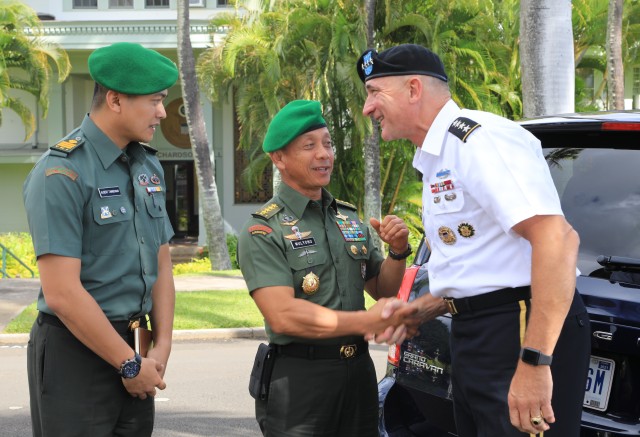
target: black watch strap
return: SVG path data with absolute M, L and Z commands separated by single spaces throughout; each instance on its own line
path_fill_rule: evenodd
M 410 244 L 408 242 L 408 246 L 406 251 L 402 253 L 399 254 L 390 249 L 389 248 L 388 255 L 388 256 L 395 260 L 403 260 L 405 259 L 412 254 L 412 248 Z
M 520 359 L 524 362 L 531 365 L 535 366 L 544 365 L 551 365 L 553 357 L 552 355 L 545 355 L 539 350 L 527 347 L 523 347 L 520 351 Z

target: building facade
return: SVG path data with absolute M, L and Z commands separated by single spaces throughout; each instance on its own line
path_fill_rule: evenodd
M 52 145 L 81 123 L 90 106 L 94 84 L 87 70 L 87 58 L 94 49 L 117 42 L 133 42 L 157 50 L 177 63 L 177 0 L 25 0 L 42 18 L 44 38 L 56 43 L 66 50 L 72 65 L 71 73 L 63 83 L 58 83 L 54 74 L 50 87 L 48 116 L 44 119 L 38 112 L 34 97 L 28 94 L 15 93 L 35 113 L 37 126 L 33 135 L 25 140 L 25 129 L 17 115 L 8 110 L 3 111 L 3 119 L 0 128 L 0 184 L 4 189 L 0 191 L 0 232 L 22 232 L 28 229 L 22 198 L 22 183 L 40 156 Z M 198 244 L 204 245 L 197 181 L 182 102 L 181 86 L 179 82 L 170 89 L 165 103 L 167 116 L 156 133 L 151 145 L 159 150 L 158 155 L 162 163 L 167 183 L 167 209 L 178 238 L 185 237 L 198 238 Z M 200 99 L 205 116 L 207 133 L 215 162 L 216 183 L 227 232 L 235 232 L 263 199 L 237 202 L 238 162 L 240 152 L 235 150 L 236 134 L 232 105 L 228 103 L 212 104 L 202 95 Z M 215 14 L 236 12 L 223 0 L 190 0 L 190 34 L 195 57 L 205 49 L 220 42 L 225 35 L 224 29 L 212 28 L 209 22 Z

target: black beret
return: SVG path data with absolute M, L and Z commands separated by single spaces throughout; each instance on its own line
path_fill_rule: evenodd
M 447 82 L 447 76 L 441 59 L 434 53 L 428 49 L 422 46 L 414 44 L 402 44 L 378 53 L 372 49 L 365 51 L 357 62 L 357 68 L 360 79 L 364 82 L 373 78 L 388 76 L 405 75 L 426 75 L 434 77 Z
M 88 59 L 89 74 L 96 82 L 108 89 L 129 95 L 149 95 L 162 91 L 174 85 L 178 78 L 178 70 L 174 62 L 156 51 L 145 48 L 139 44 L 123 42 L 99 48 L 92 52 Z

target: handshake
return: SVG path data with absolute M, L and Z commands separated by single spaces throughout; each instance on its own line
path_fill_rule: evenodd
M 370 328 L 365 335 L 365 340 L 380 343 L 394 344 L 403 342 L 406 338 L 410 338 L 416 335 L 421 324 L 447 312 L 447 308 L 442 299 L 434 297 L 429 293 L 409 303 L 393 298 L 381 298 L 367 311 L 367 315 L 371 317 Z

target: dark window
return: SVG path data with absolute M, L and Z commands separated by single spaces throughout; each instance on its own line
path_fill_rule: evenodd
M 224 7 L 229 6 L 229 1 L 227 0 L 217 0 L 217 6 L 220 7 Z
M 91 9 L 97 9 L 97 0 L 73 0 L 73 8 L 76 9 L 84 8 Z
M 250 160 L 249 154 L 246 150 L 238 148 L 239 129 L 237 121 L 237 117 L 234 117 L 234 148 L 235 152 L 234 157 L 234 201 L 236 204 L 259 203 L 261 204 L 267 202 L 272 196 L 273 191 L 272 174 L 272 166 L 268 165 L 261 177 L 258 189 L 254 191 L 249 190 L 246 186 L 243 180 L 243 171 L 248 167 Z
M 118 8 L 128 9 L 133 8 L 133 0 L 109 0 L 109 8 L 117 9 Z
M 169 0 L 146 0 L 145 8 L 168 8 L 169 6 Z

